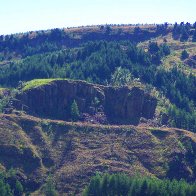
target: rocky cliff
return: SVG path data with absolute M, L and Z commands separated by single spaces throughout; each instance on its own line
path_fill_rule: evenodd
M 53 80 L 48 83 L 43 85 L 41 85 L 24 91 L 16 98 L 21 101 L 20 108 L 23 104 L 23 108 L 28 108 L 27 111 L 31 114 L 56 119 L 70 120 L 70 111 L 71 105 L 75 99 L 79 108 L 80 113 L 87 113 L 91 115 L 98 111 L 103 112 L 111 123 L 132 124 L 137 125 L 141 117 L 147 118 L 148 119 L 153 118 L 157 103 L 157 99 L 144 92 L 144 90 L 138 87 L 131 87 L 133 88 L 125 87 L 117 88 L 113 87 L 109 87 L 98 85 L 94 85 L 83 81 L 61 80 Z

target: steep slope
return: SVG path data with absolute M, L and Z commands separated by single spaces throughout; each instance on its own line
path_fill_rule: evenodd
M 145 175 L 154 175 L 161 178 L 166 177 L 179 179 L 184 178 L 188 180 L 195 180 L 196 172 L 195 164 L 196 144 L 196 134 L 178 129 L 164 129 L 127 126 L 111 126 L 76 123 L 71 123 L 60 121 L 44 120 L 30 116 L 0 115 L 0 146 L 0 164 L 7 169 L 11 167 L 16 168 L 20 174 L 23 183 L 29 190 L 34 191 L 43 185 L 47 175 L 51 172 L 57 184 L 57 189 L 62 193 L 66 193 L 69 195 L 72 193 L 79 193 L 84 187 L 92 176 L 97 172 L 124 172 L 130 175 L 138 173 Z

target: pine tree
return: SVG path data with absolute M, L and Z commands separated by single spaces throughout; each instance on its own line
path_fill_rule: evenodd
M 44 194 L 47 196 L 58 196 L 58 192 L 56 191 L 54 183 L 51 176 L 49 176 L 46 183 L 44 187 Z
M 180 38 L 180 41 L 184 42 L 182 41 L 187 41 L 189 37 L 189 35 L 188 31 L 184 28 L 182 34 Z
M 15 195 L 20 196 L 22 196 L 23 192 L 23 187 L 21 183 L 17 180 L 15 186 L 15 192 L 14 190 L 15 194 Z
M 77 121 L 78 120 L 80 115 L 79 112 L 78 106 L 75 100 L 74 100 L 71 106 L 71 117 L 73 121 Z
M 193 42 L 196 42 L 196 31 L 195 29 L 192 39 Z
M 181 59 L 183 60 L 189 57 L 189 55 L 187 51 L 185 50 L 183 50 L 181 54 Z

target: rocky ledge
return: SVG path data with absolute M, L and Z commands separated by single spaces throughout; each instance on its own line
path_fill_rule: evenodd
M 21 92 L 17 97 L 17 104 L 15 103 L 16 108 L 20 110 L 23 109 L 28 113 L 36 116 L 62 120 L 70 120 L 70 113 L 71 105 L 75 99 L 77 103 L 78 107 L 81 114 L 95 115 L 95 113 L 99 112 L 105 115 L 109 123 L 118 124 L 130 124 L 137 125 L 141 117 L 148 119 L 153 118 L 155 111 L 157 103 L 156 98 L 146 93 L 142 88 L 136 87 L 126 87 L 128 86 L 120 87 L 114 87 L 91 84 L 83 81 L 63 80 L 54 80 L 36 87 L 30 88 Z

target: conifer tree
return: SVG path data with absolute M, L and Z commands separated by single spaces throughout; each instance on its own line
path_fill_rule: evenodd
M 181 59 L 183 60 L 189 57 L 189 55 L 187 51 L 185 50 L 183 50 L 181 54 Z
M 79 112 L 78 106 L 75 100 L 74 100 L 71 106 L 71 117 L 73 121 L 77 121 L 78 120 L 80 115 Z

